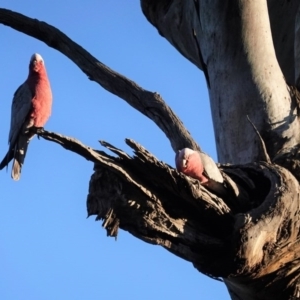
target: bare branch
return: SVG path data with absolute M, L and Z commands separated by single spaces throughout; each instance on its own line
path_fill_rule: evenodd
M 121 98 L 140 112 L 155 122 L 160 129 L 164 132 L 170 141 L 174 151 L 187 147 L 197 150 L 200 149 L 199 145 L 195 142 L 178 117 L 165 102 L 158 93 L 145 90 L 134 82 L 109 68 L 100 62 L 88 52 L 80 46 L 74 42 L 62 32 L 49 24 L 30 18 L 18 13 L 5 9 L 0 9 L 0 23 L 11 27 L 19 31 L 45 42 L 49 46 L 59 51 L 65 55 L 71 60 L 92 80 L 98 83 L 105 89 Z

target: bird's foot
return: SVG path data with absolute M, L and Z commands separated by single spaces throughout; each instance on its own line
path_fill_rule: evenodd
M 37 127 L 33 126 L 32 128 L 31 126 L 31 131 L 36 134 L 37 134 L 38 139 L 40 139 L 40 134 L 44 132 L 44 127 Z

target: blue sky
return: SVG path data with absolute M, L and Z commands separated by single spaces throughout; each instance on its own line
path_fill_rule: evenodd
M 224 285 L 201 274 L 189 263 L 177 257 L 160 247 L 147 244 L 135 238 L 126 232 L 120 231 L 117 241 L 107 237 L 99 222 L 92 217 L 86 220 L 86 201 L 89 179 L 93 171 L 93 164 L 53 143 L 35 138 L 30 144 L 20 182 L 14 182 L 10 177 L 10 171 L 0 171 L 0 266 L 0 299 L 4 300 L 121 299 L 230 299 Z M 101 0 L 72 1 L 2 0 L 1 6 L 49 23 L 61 30 L 106 65 L 134 81 L 144 88 L 161 94 L 164 99 L 180 117 L 188 129 L 204 150 L 216 159 L 216 154 L 209 102 L 203 74 L 170 45 L 145 18 L 141 11 L 139 1 Z M 130 152 L 124 142 L 124 138 L 133 138 L 162 160 L 174 166 L 174 154 L 168 140 L 153 122 L 136 111 L 121 99 L 107 92 L 94 82 L 90 81 L 69 59 L 41 42 L 0 24 L 1 47 L 0 51 L 1 89 L 0 110 L 0 155 L 5 155 L 10 121 L 10 110 L 13 93 L 27 77 L 30 56 L 36 52 L 43 56 L 51 83 L 54 98 L 52 116 L 44 128 L 77 138 L 87 145 L 101 149 L 98 140 L 105 140 L 114 145 Z

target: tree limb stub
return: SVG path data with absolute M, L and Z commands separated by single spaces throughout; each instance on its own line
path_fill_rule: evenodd
M 300 241 L 299 237 L 300 217 L 299 184 L 295 178 L 285 169 L 276 165 L 268 166 L 268 170 L 261 164 L 262 171 L 264 169 L 265 175 L 270 179 L 270 193 L 265 197 L 265 201 L 261 205 L 245 214 L 237 215 L 235 225 L 236 239 L 238 247 L 236 254 L 240 260 L 240 264 L 237 264 L 236 275 L 225 279 L 226 284 L 233 299 L 299 299 L 299 296 L 293 298 L 291 297 L 298 289 L 300 275 L 299 260 Z
M 123 99 L 130 105 L 153 121 L 165 133 L 169 140 L 174 151 L 187 147 L 196 150 L 200 150 L 199 146 L 194 140 L 184 126 L 182 122 L 178 117 L 166 103 L 158 93 L 153 93 L 142 88 L 132 81 L 104 65 L 83 48 L 68 37 L 58 29 L 46 23 L 6 9 L 0 9 L 0 23 L 38 39 L 67 56 L 71 60 L 92 80 L 98 83 L 105 89 Z

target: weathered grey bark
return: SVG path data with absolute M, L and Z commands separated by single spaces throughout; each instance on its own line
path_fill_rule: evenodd
M 126 230 L 146 242 L 161 245 L 169 251 L 193 263 L 199 271 L 216 278 L 222 277 L 233 299 L 300 299 L 299 283 L 300 269 L 299 232 L 300 224 L 299 179 L 299 98 L 297 89 L 286 84 L 299 85 L 299 21 L 299 1 L 253 0 L 226 1 L 180 0 L 167 1 L 141 0 L 142 9 L 149 21 L 186 57 L 204 71 L 208 84 L 219 157 L 221 161 L 237 164 L 219 166 L 224 178 L 226 193 L 221 197 L 206 189 L 197 181 L 180 174 L 169 166 L 159 161 L 145 149 L 133 141 L 125 140 L 136 154 L 132 157 L 105 142 L 100 143 L 118 156 L 111 156 L 84 145 L 75 139 L 46 131 L 38 132 L 42 137 L 55 142 L 95 163 L 95 172 L 91 178 L 87 202 L 88 214 L 97 216 L 110 236 L 116 236 L 119 228 Z M 64 54 L 80 67 L 88 76 L 109 91 L 117 95 L 151 119 L 165 132 L 174 150 L 187 146 L 195 149 L 199 148 L 177 117 L 158 95 L 144 90 L 133 82 L 109 69 L 54 27 L 4 9 L 0 9 L 0 22 L 41 40 Z M 248 120 L 248 115 L 262 135 L 268 153 L 263 154 L 261 141 Z
M 265 138 L 267 147 L 272 155 L 283 148 L 289 148 L 299 143 L 299 135 L 293 134 L 299 131 L 296 108 L 291 109 L 291 101 L 284 78 L 288 78 L 288 83 L 294 85 L 296 81 L 295 76 L 294 42 L 295 36 L 295 18 L 299 5 L 299 1 L 268 1 L 270 19 L 267 8 L 267 1 L 221 1 L 217 0 L 211 1 L 192 0 L 184 1 L 179 0 L 158 2 L 145 0 L 141 1 L 143 10 L 149 21 L 158 28 L 160 32 L 188 58 L 194 62 L 203 62 L 196 64 L 207 73 L 208 86 L 210 97 L 219 160 L 228 163 L 243 163 L 257 160 L 259 153 L 258 143 L 253 143 L 255 136 L 245 116 L 249 115 L 251 119 Z M 270 28 L 270 20 L 272 21 L 273 35 L 277 52 L 278 62 L 276 58 Z M 278 146 L 273 147 L 275 139 Z M 270 133 L 275 136 L 270 139 Z

